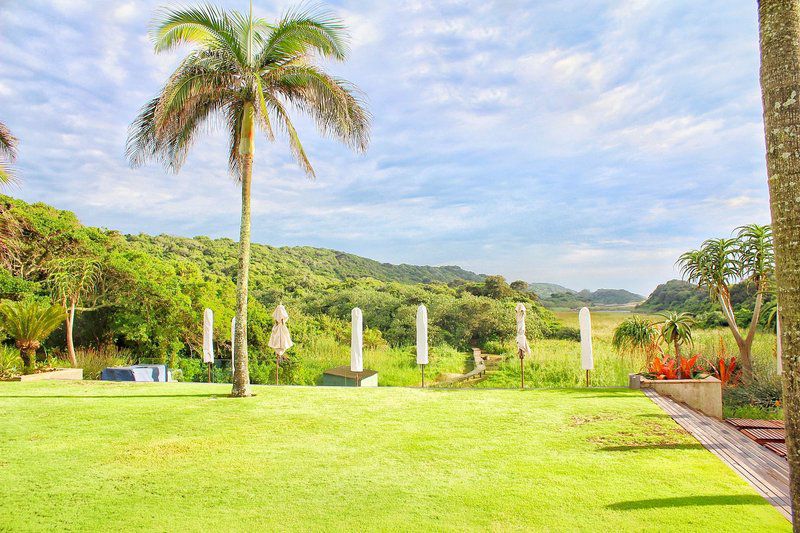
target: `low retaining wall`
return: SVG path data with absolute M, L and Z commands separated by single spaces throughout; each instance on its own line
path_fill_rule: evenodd
M 83 380 L 83 369 L 79 368 L 66 368 L 48 372 L 44 372 L 32 374 L 23 375 L 19 377 L 19 381 L 32 381 L 55 380 Z
M 633 375 L 631 381 L 631 388 L 645 388 L 649 388 L 664 396 L 669 397 L 709 416 L 719 419 L 723 419 L 722 384 L 718 378 L 708 377 L 704 379 L 658 380 L 649 380 L 640 377 L 637 387 Z

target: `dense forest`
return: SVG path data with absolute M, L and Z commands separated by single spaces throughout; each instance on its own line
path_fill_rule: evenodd
M 563 308 L 576 309 L 582 307 L 595 307 L 628 305 L 641 302 L 645 297 L 623 289 L 598 289 L 594 291 L 585 290 L 575 291 L 568 289 L 562 291 L 554 290 L 546 284 L 531 284 L 537 286 L 533 290 L 539 295 L 541 304 L 549 308 Z
M 40 299 L 60 304 L 56 281 L 66 268 L 74 279 L 77 272 L 92 271 L 91 282 L 78 291 L 74 332 L 76 347 L 124 349 L 138 360 L 167 361 L 174 366 L 186 366 L 182 360 L 197 360 L 201 346 L 202 312 L 207 306 L 215 312 L 215 334 L 221 354 L 228 353 L 235 298 L 236 243 L 230 239 L 193 238 L 122 234 L 117 231 L 83 226 L 73 213 L 39 203 L 33 204 L 0 195 L 0 299 Z M 414 343 L 415 311 L 420 302 L 428 305 L 431 343 L 461 349 L 512 339 L 515 331 L 514 305 L 518 300 L 528 303 L 528 331 L 532 337 L 575 337 L 573 329 L 561 327 L 551 312 L 537 303 L 537 296 L 516 284 L 509 285 L 501 276 L 480 276 L 457 267 L 433 267 L 385 264 L 337 251 L 304 247 L 275 247 L 253 244 L 248 332 L 251 357 L 257 362 L 274 358 L 266 343 L 272 326 L 271 311 L 280 302 L 290 311 L 290 326 L 296 345 L 287 355 L 301 362 L 305 345 L 321 338 L 345 344 L 349 341 L 350 308 L 360 306 L 364 314 L 365 342 L 369 347 L 410 345 Z M 55 353 L 64 352 L 64 328 L 49 337 L 43 348 Z

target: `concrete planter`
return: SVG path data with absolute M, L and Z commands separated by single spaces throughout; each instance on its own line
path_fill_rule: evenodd
M 712 377 L 701 379 L 659 380 L 650 380 L 639 376 L 638 387 L 634 386 L 634 380 L 631 376 L 631 388 L 649 388 L 664 396 L 668 396 L 674 400 L 685 404 L 689 407 L 709 416 L 719 419 L 723 419 L 722 384 L 719 379 Z
M 65 368 L 52 371 L 19 376 L 16 380 L 25 382 L 34 381 L 57 380 L 83 380 L 83 369 L 79 368 Z

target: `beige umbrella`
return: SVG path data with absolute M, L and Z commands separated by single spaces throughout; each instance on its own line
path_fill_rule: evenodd
M 581 359 L 582 367 L 586 372 L 586 386 L 589 386 L 589 372 L 594 369 L 593 354 L 591 332 L 591 321 L 590 310 L 586 307 L 582 307 L 579 312 L 579 320 L 581 344 Z
M 427 308 L 423 305 L 419 305 L 416 316 L 416 360 L 421 369 L 422 375 L 422 387 L 424 387 L 424 367 L 429 363 L 428 332 L 428 319 Z
M 208 366 L 208 381 L 211 382 L 211 369 L 214 361 L 213 338 L 213 327 L 214 319 L 212 309 L 206 308 L 203 315 L 203 342 L 202 346 L 203 356 L 203 360 Z
M 291 340 L 290 333 L 286 324 L 288 320 L 289 316 L 284 306 L 280 304 L 275 309 L 272 316 L 275 321 L 269 340 L 268 346 L 274 350 L 276 354 L 276 384 L 278 384 L 280 359 L 283 355 L 293 344 Z
M 516 341 L 520 360 L 521 380 L 521 388 L 524 388 L 524 357 L 531 352 L 526 335 L 526 326 L 525 322 L 527 309 L 523 303 L 518 303 L 515 308 L 516 322 Z

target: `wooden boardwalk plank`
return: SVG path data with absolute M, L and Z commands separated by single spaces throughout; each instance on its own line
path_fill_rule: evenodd
M 791 520 L 791 502 L 789 494 L 789 470 L 787 461 L 743 435 L 733 426 L 698 413 L 683 405 L 676 402 L 649 389 L 643 389 L 644 393 L 655 403 L 671 416 L 675 421 L 690 433 L 706 448 L 717 456 L 758 491 L 763 497 L 780 511 L 787 519 Z
M 724 421 L 740 429 L 751 428 L 772 429 L 770 428 L 779 429 L 784 429 L 784 420 L 751 419 L 731 418 Z
M 786 436 L 786 431 L 783 429 L 772 429 L 750 428 L 740 430 L 742 434 L 762 445 L 767 442 L 785 442 Z

